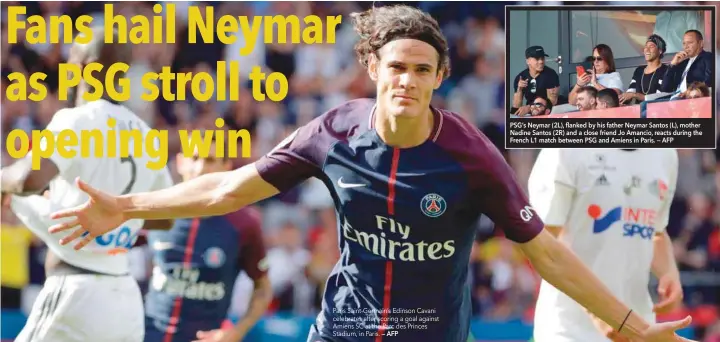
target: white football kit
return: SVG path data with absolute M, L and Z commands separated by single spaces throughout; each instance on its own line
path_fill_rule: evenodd
M 67 264 L 88 271 L 87 274 L 49 275 L 34 305 L 25 327 L 16 340 L 22 342 L 51 341 L 55 342 L 78 341 L 136 342 L 144 339 L 144 310 L 141 292 L 137 283 L 129 273 L 129 260 L 127 252 L 136 241 L 145 220 L 129 220 L 114 230 L 95 239 L 83 249 L 75 251 L 72 243 L 65 246 L 59 244 L 60 239 L 71 234 L 72 230 L 50 235 L 48 228 L 58 222 L 49 218 L 50 213 L 84 204 L 89 197 L 73 184 L 77 177 L 95 188 L 114 195 L 157 190 L 172 186 L 172 180 L 166 167 L 158 171 L 147 168 L 146 163 L 157 160 L 150 157 L 144 141 L 150 128 L 138 117 L 125 107 L 103 100 L 97 100 L 78 107 L 62 109 L 56 113 L 46 129 L 54 133 L 56 146 L 61 131 L 72 130 L 77 137 L 77 143 L 67 149 L 77 151 L 73 158 L 65 158 L 56 150 L 50 159 L 57 165 L 60 174 L 49 183 L 49 198 L 37 195 L 25 197 L 14 195 L 11 205 L 18 218 L 35 234 L 41 238 L 51 251 Z M 130 143 L 128 157 L 120 158 L 121 137 L 119 130 L 136 129 L 142 131 L 142 154 L 136 154 L 134 144 Z M 93 130 L 102 131 L 102 142 L 91 139 L 88 157 L 82 157 L 80 145 L 82 136 Z M 117 121 L 114 129 L 107 126 L 110 117 Z M 115 133 L 115 144 L 108 144 L 108 137 Z M 117 150 L 114 156 L 108 153 L 108 148 Z M 103 153 L 96 157 L 96 147 Z M 161 146 L 156 140 L 155 149 Z M 48 143 L 41 140 L 43 148 Z
M 667 149 L 641 150 L 603 149 L 593 150 L 571 149 L 546 149 L 541 151 L 530 175 L 528 187 L 530 202 L 547 226 L 563 227 L 558 239 L 571 249 L 611 291 L 617 298 L 648 322 L 655 322 L 652 299 L 648 290 L 654 249 L 653 236 L 657 233 L 664 232 L 668 223 L 669 210 L 674 195 L 678 171 L 678 158 L 675 150 Z M 545 281 L 542 281 L 534 318 L 534 342 L 609 342 L 593 324 L 584 308 L 572 299 Z

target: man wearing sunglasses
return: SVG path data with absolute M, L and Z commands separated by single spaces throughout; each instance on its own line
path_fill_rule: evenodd
M 550 100 L 543 96 L 537 96 L 533 102 L 530 106 L 530 116 L 550 115 L 553 105 Z

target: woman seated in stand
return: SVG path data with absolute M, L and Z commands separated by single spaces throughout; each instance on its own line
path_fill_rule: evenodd
M 593 67 L 585 72 L 583 75 L 578 77 L 576 84 L 572 89 L 569 95 L 569 103 L 575 106 L 578 92 L 582 87 L 590 85 L 599 91 L 605 89 L 613 89 L 619 95 L 623 93 L 623 82 L 620 73 L 616 71 L 613 54 L 611 49 L 608 45 L 600 44 L 593 49 Z

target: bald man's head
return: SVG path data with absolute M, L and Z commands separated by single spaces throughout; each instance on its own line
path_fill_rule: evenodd
M 81 69 L 92 63 L 100 63 L 104 68 L 100 71 L 92 72 L 92 76 L 104 83 L 107 71 L 112 64 L 119 63 L 130 64 L 132 57 L 132 46 L 128 43 L 122 44 L 117 42 L 119 39 L 117 30 L 113 30 L 113 43 L 105 43 L 105 31 L 103 27 L 96 27 L 92 29 L 92 39 L 88 44 L 74 43 L 70 51 L 68 59 L 68 63 L 78 65 Z M 78 105 L 83 92 L 89 90 L 86 82 L 82 81 L 80 85 L 69 90 L 70 94 L 68 100 L 70 107 Z M 117 87 L 119 80 L 126 76 L 122 71 L 115 74 L 113 82 Z M 109 99 L 105 90 L 103 98 Z

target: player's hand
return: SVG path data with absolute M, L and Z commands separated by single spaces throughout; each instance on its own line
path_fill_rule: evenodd
M 613 342 L 630 342 L 631 340 L 624 336 L 619 333 L 609 325 L 600 319 L 595 316 L 590 314 L 591 321 L 598 331 L 606 337 Z
M 518 82 L 518 89 L 522 89 L 527 87 L 528 85 L 528 80 L 521 77 Z
M 641 341 L 646 342 L 697 342 L 681 337 L 675 333 L 675 331 L 689 326 L 692 320 L 690 316 L 688 316 L 684 319 L 679 321 L 664 322 L 651 325 L 643 332 Z
M 589 73 L 585 73 L 585 74 L 577 79 L 577 85 L 582 87 L 588 85 L 592 79 L 590 74 Z
M 242 334 L 235 329 L 215 329 L 217 330 L 205 331 L 198 331 L 196 334 L 197 339 L 192 342 L 240 342 L 243 338 Z
M 598 84 L 597 77 L 596 73 L 594 68 L 593 68 L 591 69 L 590 70 L 590 85 L 594 86 L 594 87 Z
M 59 224 L 54 225 L 48 229 L 51 234 L 69 230 L 74 230 L 71 234 L 60 240 L 60 245 L 65 245 L 77 239 L 81 240 L 73 246 L 77 250 L 82 248 L 92 241 L 95 237 L 100 236 L 118 227 L 127 220 L 123 214 L 117 197 L 110 195 L 92 187 L 79 179 L 76 179 L 76 185 L 90 197 L 87 202 L 79 206 L 59 211 L 50 215 L 51 219 L 67 218 L 71 218 L 69 221 Z
M 633 100 L 635 97 L 636 93 L 628 92 L 624 92 L 626 93 L 621 94 L 619 98 L 619 102 L 621 103 L 624 103 Z
M 683 297 L 683 291 L 680 279 L 678 274 L 668 274 L 663 276 L 659 279 L 658 288 L 657 288 L 660 300 L 661 301 L 654 306 L 653 311 L 657 313 L 665 313 L 670 312 L 676 308 L 682 301 Z
M 676 54 L 671 61 L 670 64 L 674 66 L 684 61 L 688 57 L 686 52 L 682 51 Z
M 531 111 L 531 109 L 529 105 L 525 105 L 518 108 L 518 110 L 514 113 L 517 115 L 526 115 L 530 113 Z

